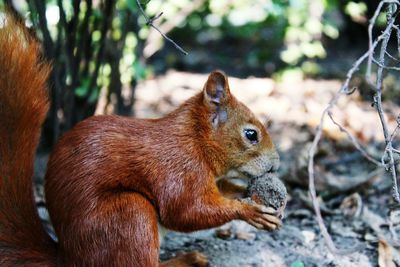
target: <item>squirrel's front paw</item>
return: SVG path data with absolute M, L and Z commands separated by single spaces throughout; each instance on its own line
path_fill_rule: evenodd
M 252 203 L 253 204 L 244 204 L 245 210 L 242 219 L 251 225 L 259 229 L 270 231 L 276 230 L 280 228 L 282 224 L 281 220 L 278 217 L 278 212 L 274 208 Z

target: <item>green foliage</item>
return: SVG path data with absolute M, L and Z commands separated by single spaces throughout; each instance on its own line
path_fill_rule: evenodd
M 287 26 L 285 30 L 285 35 L 284 40 L 286 48 L 281 54 L 282 60 L 288 64 L 295 65 L 300 62 L 303 58 L 322 58 L 326 56 L 325 50 L 321 41 L 323 34 L 333 38 L 337 37 L 337 27 L 332 22 L 324 18 L 324 14 L 329 9 L 334 9 L 334 3 L 321 0 L 314 1 L 308 0 L 290 0 L 284 4 L 285 6 L 285 12 L 284 16 L 287 21 Z
M 229 59 L 233 57 L 223 53 L 234 53 L 240 55 L 244 64 L 251 68 L 262 68 L 267 69 L 271 61 L 275 66 L 272 71 L 288 68 L 299 67 L 305 74 L 318 75 L 319 69 L 315 65 L 317 60 L 326 57 L 325 40 L 338 38 L 343 21 L 337 0 L 273 0 L 269 1 L 261 0 L 207 0 L 201 7 L 193 11 L 179 27 L 175 28 L 173 32 L 175 38 L 189 44 L 195 51 L 200 46 L 212 47 L 219 46 L 227 48 L 218 50 L 219 55 L 213 55 L 217 60 L 222 59 L 219 65 L 230 64 L 229 62 L 222 62 L 223 58 Z M 159 9 L 164 10 L 166 3 L 173 5 L 171 1 L 166 1 Z M 172 18 L 179 14 L 179 9 L 176 14 L 169 16 Z
M 121 5 L 120 8 L 122 9 L 126 7 L 132 12 L 136 13 L 138 10 L 138 8 L 136 0 L 127 0 L 125 1 L 121 1 Z
M 90 95 L 88 99 L 88 103 L 91 104 L 95 104 L 97 102 L 99 95 L 100 91 L 101 90 L 97 87 L 96 86 Z
M 144 64 L 139 61 L 135 61 L 133 64 L 134 73 L 134 77 L 137 81 L 141 81 L 145 79 L 147 75 L 148 70 Z
M 89 92 L 90 79 L 86 78 L 84 78 L 80 86 L 78 86 L 75 90 L 75 95 L 78 97 L 83 98 L 87 96 Z

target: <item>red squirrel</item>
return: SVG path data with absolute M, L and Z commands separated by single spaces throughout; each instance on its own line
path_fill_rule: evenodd
M 207 262 L 205 256 L 197 252 L 187 253 L 165 262 L 159 262 L 159 246 L 158 224 L 168 229 L 185 232 L 216 227 L 236 219 L 243 220 L 260 229 L 275 230 L 282 224 L 273 208 L 226 197 L 240 189 L 226 182 L 221 182 L 222 188 L 217 187 L 216 177 L 221 177 L 228 173 L 238 173 L 249 178 L 277 171 L 279 158 L 269 135 L 263 125 L 247 107 L 236 99 L 230 92 L 228 80 L 222 71 L 211 72 L 202 90 L 161 119 L 141 119 L 116 116 L 93 116 L 79 123 L 61 137 L 50 156 L 45 179 L 45 193 L 47 206 L 58 240 L 52 240 L 42 226 L 35 207 L 32 185 L 33 163 L 42 125 L 49 107 L 46 85 L 51 68 L 50 64 L 41 58 L 40 43 L 27 31 L 22 22 L 8 15 L 4 25 L 0 26 L 0 266 L 189 266 L 194 265 L 205 266 Z

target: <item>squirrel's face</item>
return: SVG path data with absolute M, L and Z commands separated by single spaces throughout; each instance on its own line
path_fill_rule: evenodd
M 265 173 L 276 172 L 279 166 L 279 156 L 276 151 L 272 141 L 265 127 L 246 106 L 235 98 L 230 92 L 227 77 L 221 72 L 216 71 L 211 73 L 204 88 L 205 101 L 211 111 L 211 119 L 213 139 L 222 146 L 222 150 L 226 152 L 226 164 L 228 175 L 236 176 L 257 177 L 264 175 Z

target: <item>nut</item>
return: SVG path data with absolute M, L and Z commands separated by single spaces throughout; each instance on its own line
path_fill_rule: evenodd
M 280 217 L 283 217 L 283 212 L 285 208 L 287 200 L 287 192 L 286 188 L 282 182 L 277 176 L 277 175 L 272 173 L 268 173 L 264 175 L 250 180 L 247 190 L 248 196 L 253 201 L 259 204 L 264 205 L 268 207 L 272 207 L 277 210 Z

